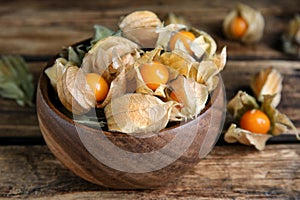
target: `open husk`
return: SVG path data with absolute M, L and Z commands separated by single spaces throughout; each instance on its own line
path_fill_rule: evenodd
M 125 69 L 124 67 L 122 70 L 110 84 L 109 90 L 106 97 L 103 101 L 104 102 L 97 102 L 97 108 L 103 108 L 109 103 L 112 98 L 116 98 L 120 96 L 121 96 L 126 93 L 127 87 L 127 83 Z
M 300 140 L 299 132 L 292 122 L 286 115 L 282 113 L 271 104 L 274 102 L 274 98 L 277 98 L 273 95 L 266 95 L 265 94 L 264 99 L 262 106 L 262 110 L 267 114 L 271 121 L 272 126 L 271 129 L 271 134 L 274 135 L 279 135 L 283 133 L 288 133 L 295 134 L 298 140 L 299 139 Z
M 166 84 L 160 84 L 157 89 L 154 90 L 150 89 L 144 81 L 140 72 L 140 69 L 141 65 L 154 62 L 154 61 L 158 61 L 160 57 L 160 53 L 162 49 L 158 47 L 151 51 L 147 51 L 141 58 L 137 59 L 134 66 L 136 78 L 136 91 L 137 93 L 148 94 L 162 97 L 166 97 L 165 92 L 166 91 L 164 91 L 167 86 Z
M 192 27 L 190 31 L 195 34 L 196 38 L 196 39 L 192 41 L 191 45 L 191 49 L 196 57 L 197 58 L 201 58 L 201 57 L 206 55 L 210 58 L 211 57 L 216 53 L 217 47 L 215 40 L 206 32 Z
M 228 102 L 227 107 L 228 112 L 232 115 L 235 120 L 238 121 L 240 120 L 243 114 L 249 110 L 254 109 L 258 109 L 259 107 L 258 103 L 257 103 L 255 98 L 243 91 L 238 91 L 238 93 Z
M 164 52 L 159 58 L 162 63 L 168 66 L 173 69 L 178 73 L 194 80 L 199 83 L 207 86 L 209 92 L 213 91 L 218 83 L 218 78 L 217 74 L 222 71 L 225 65 L 226 61 L 226 47 L 224 47 L 220 54 L 215 54 L 209 59 L 207 58 L 199 62 L 184 52 L 178 49 L 176 49 L 171 52 Z
M 208 89 L 205 85 L 197 83 L 196 81 L 190 78 L 185 78 L 184 76 L 180 75 L 177 78 L 170 83 L 170 86 L 173 90 L 175 95 L 178 100 L 182 105 L 182 106 L 178 114 L 177 119 L 181 117 L 185 119 L 192 119 L 196 117 L 204 108 L 208 98 L 209 92 L 208 94 Z
M 264 27 L 265 25 L 264 18 L 260 12 L 252 8 L 247 5 L 239 3 L 226 17 L 223 22 L 223 31 L 226 37 L 230 39 L 237 40 L 247 44 L 254 43 L 260 40 L 263 36 Z M 231 25 L 232 21 L 238 16 L 240 16 L 246 21 L 247 25 L 247 29 L 245 33 L 240 37 L 236 37 L 231 31 Z
M 192 70 L 196 70 L 197 69 L 193 69 L 193 66 L 196 61 L 195 59 L 182 51 L 178 50 L 174 50 L 171 52 L 164 52 L 160 57 L 160 61 L 164 64 L 171 67 L 173 69 L 177 71 L 178 73 L 187 77 L 190 77 L 190 74 Z
M 97 42 L 93 48 L 85 55 L 81 68 L 83 69 L 84 73 L 91 73 L 91 72 L 100 74 L 108 83 L 110 87 L 108 94 L 103 102 L 97 102 L 97 107 L 102 108 L 107 105 L 113 95 L 116 97 L 122 95 L 126 92 L 126 85 L 127 81 L 126 73 L 132 69 L 136 59 L 139 57 L 138 48 L 137 44 L 125 38 L 117 36 L 110 36 L 106 38 Z M 129 79 L 133 79 L 132 77 L 128 77 Z
M 187 26 L 183 24 L 169 24 L 169 25 L 161 27 L 158 27 L 156 31 L 158 34 L 158 38 L 156 44 L 156 46 L 160 46 L 164 48 L 165 49 L 169 48 L 168 47 L 169 42 L 173 34 L 181 30 L 183 30 L 187 29 Z
M 298 139 L 300 139 L 298 130 L 295 127 L 290 119 L 285 115 L 278 110 L 273 106 L 274 98 L 276 98 L 276 95 L 263 95 L 263 101 L 261 106 L 258 105 L 255 98 L 249 95 L 245 92 L 239 91 L 235 97 L 229 101 L 227 108 L 229 112 L 233 117 L 235 122 L 239 123 L 241 118 L 246 111 L 253 109 L 259 109 L 267 115 L 271 122 L 271 126 L 268 134 L 262 134 L 254 133 L 244 129 L 238 127 L 234 122 L 226 132 L 224 136 L 225 141 L 229 143 L 239 142 L 243 144 L 256 146 L 254 147 L 259 150 L 263 150 L 268 139 L 274 136 L 279 135 L 285 133 L 290 133 L 295 134 Z
M 239 142 L 242 144 L 249 145 L 249 146 L 253 145 L 257 150 L 263 150 L 265 147 L 267 140 L 272 137 L 271 135 L 267 134 L 261 134 L 253 133 L 249 131 L 239 128 L 234 124 L 231 124 L 231 125 L 225 134 L 224 138 L 226 142 L 230 143 L 234 143 Z
M 203 31 L 193 28 L 190 29 L 186 26 L 182 24 L 171 24 L 164 27 L 158 28 L 157 31 L 159 34 L 156 46 L 161 46 L 165 49 L 169 51 L 171 51 L 177 49 L 179 49 L 187 53 L 193 52 L 192 53 L 191 57 L 192 56 L 196 58 L 196 59 L 200 59 L 204 56 L 208 57 L 212 57 L 216 52 L 217 46 L 215 41 L 210 35 Z M 183 44 L 181 40 L 177 40 L 175 44 L 175 48 L 175 49 L 171 49 L 170 48 L 169 43 L 173 35 L 182 30 L 186 30 L 191 32 L 195 35 L 195 39 L 191 41 L 189 45 L 190 49 L 186 48 L 185 44 Z
M 122 19 L 119 25 L 119 27 L 122 33 L 123 34 L 121 35 L 138 44 L 143 48 L 151 48 L 155 47 L 156 42 L 158 35 L 156 32 L 156 28 L 162 26 L 162 21 L 158 18 L 156 14 L 150 11 L 135 11 Z
M 154 96 L 150 95 L 146 95 L 139 93 L 133 93 L 131 94 L 126 94 L 118 98 L 113 98 L 109 104 L 104 108 L 106 118 L 109 130 L 121 132 L 131 134 L 156 133 L 165 128 L 169 120 L 171 113 L 172 108 L 179 104 L 173 101 L 163 102 L 158 98 Z
M 237 125 L 233 123 L 232 123 L 228 130 L 226 131 L 224 136 L 224 140 L 229 143 L 233 143 L 238 142 L 242 144 L 249 145 L 253 145 L 256 149 L 261 150 L 263 150 L 268 139 L 272 137 L 272 135 L 270 134 L 263 134 L 253 133 L 247 130 L 237 127 Z M 229 102 L 227 106 L 227 109 L 237 123 L 239 123 L 241 118 L 246 111 L 253 109 L 259 109 L 259 106 L 255 98 L 251 96 L 245 92 L 241 91 L 239 91 L 234 98 L 232 98 Z
M 168 85 L 162 84 L 154 91 L 147 87 L 143 80 L 139 70 L 140 65 L 146 63 L 150 63 L 154 61 L 158 61 L 167 66 L 169 73 L 169 80 L 171 81 L 175 79 L 180 75 L 184 75 L 185 77 L 190 78 L 197 82 L 197 83 L 205 85 L 209 93 L 214 90 L 218 83 L 218 73 L 223 70 L 226 62 L 226 48 L 223 48 L 221 54 L 216 54 L 210 59 L 206 59 L 199 62 L 189 55 L 182 51 L 178 49 L 176 49 L 171 52 L 163 52 L 161 55 L 162 48 L 158 47 L 151 51 L 146 52 L 141 58 L 136 61 L 135 66 L 136 73 L 137 87 L 136 92 L 155 95 L 157 96 L 166 97 L 165 89 Z
M 197 82 L 203 84 L 207 86 L 209 92 L 213 91 L 216 87 L 219 81 L 219 79 L 217 75 L 219 72 L 218 68 L 213 61 L 203 61 L 199 63 L 196 63 L 195 67 L 197 71 L 196 70 L 195 78 Z M 191 77 L 194 77 L 194 75 L 191 75 Z

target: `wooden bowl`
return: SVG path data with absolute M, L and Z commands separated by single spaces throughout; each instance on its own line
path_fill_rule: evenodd
M 212 94 L 206 110 L 194 120 L 172 127 L 163 130 L 157 134 L 147 137 L 141 138 L 121 133 L 114 133 L 88 127 L 84 125 L 76 123 L 69 117 L 62 113 L 58 108 L 53 89 L 47 76 L 43 72 L 39 80 L 37 94 L 37 112 L 39 123 L 42 134 L 49 148 L 53 153 L 63 164 L 77 175 L 90 182 L 110 188 L 129 189 L 136 189 L 155 188 L 165 184 L 171 180 L 178 177 L 194 166 L 211 151 L 220 134 L 224 123 L 226 106 L 225 103 L 225 93 L 221 76 L 217 87 Z M 48 68 L 53 62 L 47 65 Z

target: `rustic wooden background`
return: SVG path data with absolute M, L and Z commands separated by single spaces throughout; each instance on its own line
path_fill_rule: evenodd
M 19 54 L 25 57 L 35 78 L 35 84 L 47 61 L 64 47 L 93 36 L 93 24 L 100 24 L 115 30 L 120 17 L 133 11 L 146 9 L 156 12 L 162 19 L 171 11 L 186 18 L 192 25 L 209 33 L 215 38 L 220 48 L 225 45 L 228 47 L 228 62 L 225 70 L 222 74 L 226 89 L 228 99 L 234 95 L 238 89 L 247 88 L 251 76 L 260 69 L 272 66 L 279 70 L 284 76 L 283 98 L 279 106 L 280 110 L 289 116 L 300 131 L 300 65 L 299 58 L 284 54 L 281 49 L 280 38 L 288 22 L 296 13 L 300 13 L 300 2 L 296 0 L 274 1 L 270 0 L 256 1 L 225 1 L 221 0 L 207 1 L 178 0 L 128 1 L 115 0 L 105 1 L 55 1 L 0 0 L 0 55 L 9 54 Z M 143 198 L 163 199 L 170 198 L 195 199 L 196 197 L 230 199 L 240 198 L 245 199 L 255 198 L 266 199 L 300 199 L 300 147 L 294 136 L 278 137 L 263 152 L 259 152 L 250 147 L 238 145 L 227 145 L 220 142 L 210 155 L 184 176 L 157 190 L 126 191 L 120 190 L 110 190 L 88 183 L 77 177 L 57 161 L 44 143 L 38 126 L 35 107 L 20 107 L 13 101 L 0 98 L 0 198 L 11 198 L 68 199 L 81 198 L 94 199 L 128 199 Z M 221 31 L 222 21 L 228 12 L 238 2 L 243 2 L 261 11 L 266 21 L 265 33 L 263 39 L 255 45 L 246 45 L 226 40 Z

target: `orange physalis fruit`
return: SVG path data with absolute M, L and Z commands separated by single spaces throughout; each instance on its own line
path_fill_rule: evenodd
M 172 100 L 177 102 L 181 104 L 182 105 L 177 105 L 176 108 L 178 108 L 180 111 L 183 107 L 183 105 L 181 100 L 178 95 L 177 95 L 175 91 L 171 91 L 171 94 L 170 92 L 169 96 L 171 99 Z
M 241 128 L 249 131 L 255 133 L 266 134 L 270 129 L 270 121 L 267 115 L 263 112 L 257 109 L 254 109 L 247 111 L 242 117 L 240 121 L 240 126 Z
M 239 38 L 241 37 L 246 33 L 248 26 L 247 22 L 240 16 L 235 17 L 231 23 L 230 29 L 232 34 L 234 37 Z
M 142 77 L 144 81 L 147 86 L 148 87 L 154 91 L 155 90 L 159 87 L 160 84 L 166 84 L 169 78 L 169 74 L 168 70 L 166 66 L 159 62 L 153 62 L 151 63 L 146 63 L 141 65 L 140 68 L 140 72 Z
M 180 101 L 177 96 L 175 92 L 173 91 L 172 91 L 169 96 L 170 96 L 171 99 L 175 101 L 180 103 Z
M 178 41 L 183 43 L 184 46 L 187 51 L 190 55 L 193 55 L 193 53 L 190 48 L 190 43 L 196 38 L 194 34 L 191 32 L 182 30 L 178 32 L 172 36 L 169 42 L 169 46 L 171 50 L 174 50 L 176 48 L 176 44 Z
M 92 90 L 94 92 L 95 96 L 97 102 L 102 101 L 106 98 L 109 88 L 108 84 L 104 78 L 100 75 L 96 73 L 89 73 L 85 75 L 88 84 Z

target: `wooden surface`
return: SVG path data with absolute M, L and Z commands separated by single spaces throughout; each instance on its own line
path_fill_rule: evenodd
M 219 145 L 215 147 L 210 155 L 182 177 L 157 190 L 128 191 L 107 189 L 88 183 L 77 177 L 61 164 L 51 153 L 41 137 L 36 116 L 36 108 L 20 107 L 12 100 L 0 99 L 0 176 L 0 198 L 42 199 L 169 199 L 179 198 L 184 199 L 193 199 L 197 198 L 212 199 L 300 199 L 300 149 L 299 142 L 292 136 L 287 139 L 274 140 L 273 144 L 269 144 L 263 152 L 258 152 L 251 147 L 247 147 L 236 144 L 232 145 Z M 278 108 L 292 119 L 298 130 L 300 130 L 300 95 L 299 91 L 300 77 L 300 64 L 299 59 L 282 53 L 280 46 L 280 36 L 289 20 L 296 12 L 300 13 L 299 0 L 274 1 L 270 0 L 245 2 L 261 11 L 265 17 L 266 25 L 264 37 L 258 44 L 248 46 L 235 42 L 225 40 L 221 30 L 222 21 L 227 13 L 238 1 L 232 0 L 226 2 L 221 0 L 211 1 L 181 1 L 177 0 L 167 1 L 123 1 L 119 0 L 101 1 L 30 1 L 22 0 L 8 1 L 0 0 L 0 54 L 20 54 L 26 57 L 35 78 L 35 84 L 42 69 L 50 58 L 60 51 L 63 46 L 67 46 L 92 36 L 94 23 L 107 26 L 115 30 L 120 17 L 135 10 L 148 9 L 154 11 L 163 19 L 170 10 L 183 16 L 195 26 L 208 32 L 216 39 L 219 49 L 226 44 L 228 48 L 228 61 L 225 71 L 222 73 L 226 89 L 228 99 L 232 97 L 237 90 L 242 88 L 246 89 L 251 76 L 261 68 L 272 66 L 278 69 L 284 76 L 283 98 Z
M 298 144 L 293 144 L 287 149 L 286 145 L 270 145 L 262 152 L 243 146 L 236 146 L 232 147 L 224 146 L 217 146 L 210 154 L 193 169 L 178 179 L 156 190 L 113 190 L 104 188 L 84 181 L 76 176 L 63 166 L 52 154 L 46 146 L 0 146 L 0 161 L 1 173 L 0 180 L 1 184 L 0 189 L 0 197 L 22 198 L 57 199 L 138 199 L 172 199 L 176 198 L 183 199 L 193 199 L 200 197 L 207 199 L 211 199 L 215 198 L 222 199 L 299 199 L 300 189 L 300 150 Z

